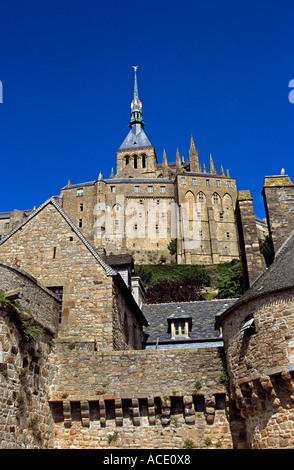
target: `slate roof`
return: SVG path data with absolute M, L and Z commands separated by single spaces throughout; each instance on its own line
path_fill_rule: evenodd
M 215 299 L 217 300 L 173 303 L 153 304 L 143 304 L 141 308 L 145 317 L 150 325 L 144 330 L 147 337 L 146 344 L 156 342 L 158 337 L 160 342 L 164 341 L 173 342 L 168 331 L 168 319 L 180 317 L 185 318 L 189 318 L 192 323 L 190 335 L 190 340 L 184 338 L 183 341 L 204 341 L 211 340 L 219 338 L 219 332 L 215 330 L 214 325 L 216 315 L 221 313 L 226 310 L 229 306 L 235 302 L 235 299 Z
M 14 211 L 7 211 L 5 212 L 0 212 L 0 219 L 5 219 L 10 218 L 13 212 Z M 24 213 L 27 217 L 32 211 L 33 210 L 23 210 L 25 211 L 21 211 L 19 212 L 24 212 Z
M 137 124 L 132 125 L 132 127 L 128 134 L 121 145 L 119 149 L 121 150 L 126 149 L 131 149 L 148 147 L 152 146 L 150 142 L 145 133 L 141 124 L 137 123 Z
M 229 307 L 228 311 L 252 299 L 277 291 L 283 290 L 294 286 L 294 230 L 277 252 L 273 262 L 242 296 Z M 216 327 L 222 326 L 221 325 L 222 318 L 229 312 L 225 312 L 216 319 Z

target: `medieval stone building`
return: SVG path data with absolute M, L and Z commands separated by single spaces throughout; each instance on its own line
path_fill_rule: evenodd
M 94 247 L 107 254 L 131 254 L 138 263 L 156 264 L 160 259 L 171 260 L 168 244 L 173 240 L 176 245 L 176 261 L 180 264 L 215 264 L 239 258 L 239 244 L 235 213 L 237 197 L 236 180 L 229 175 L 229 170 L 224 171 L 223 166 L 217 171 L 211 154 L 208 167 L 201 163 L 192 136 L 190 141 L 189 157 L 181 157 L 177 149 L 174 162 L 168 162 L 165 151 L 160 164 L 154 147 L 150 142 L 145 132 L 142 111 L 142 104 L 139 98 L 136 71 L 135 70 L 134 96 L 131 105 L 130 131 L 117 151 L 117 168 L 106 178 L 100 173 L 96 180 L 82 183 L 69 183 L 60 191 L 59 204 L 87 239 Z M 21 216 L 21 211 L 0 214 L 0 236 L 4 236 L 15 227 Z M 23 211 L 23 217 L 27 216 L 30 211 Z
M 294 448 L 294 350 L 293 335 L 294 317 L 293 302 L 294 282 L 292 265 L 294 236 L 293 184 L 286 174 L 264 178 L 263 192 L 270 238 L 274 252 L 274 262 L 266 269 L 259 253 L 258 234 L 250 191 L 236 192 L 235 181 L 222 171 L 217 176 L 212 160 L 209 173 L 200 168 L 197 152 L 191 139 L 190 160 L 184 161 L 177 156 L 175 164 L 168 164 L 164 155 L 162 164 L 157 163 L 155 151 L 145 134 L 135 75 L 135 88 L 129 134 L 117 152 L 117 173 L 104 180 L 101 174 L 97 181 L 64 187 L 59 197 L 51 197 L 38 208 L 22 213 L 2 214 L 3 235 L 0 244 L 0 392 L 1 413 L 0 448 L 56 448 L 60 449 L 151 448 Z M 133 276 L 133 260 L 157 262 L 160 255 L 168 254 L 167 243 L 176 239 L 178 262 L 211 264 L 240 257 L 244 272 L 244 295 L 239 298 L 174 304 L 146 305 L 140 280 Z M 150 235 L 140 241 L 140 254 L 137 249 L 140 231 L 151 229 Z M 159 236 L 163 219 L 166 225 L 165 238 Z M 128 204 L 135 205 L 136 220 Z

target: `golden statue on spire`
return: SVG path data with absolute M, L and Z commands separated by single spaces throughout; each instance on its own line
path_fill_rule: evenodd
M 131 66 L 133 67 L 135 72 L 137 71 L 138 66 Z

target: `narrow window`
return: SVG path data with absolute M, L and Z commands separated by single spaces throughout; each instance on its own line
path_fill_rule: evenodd
M 223 213 L 220 213 L 219 216 L 219 220 L 222 221 L 224 220 L 224 216 Z
M 228 232 L 227 231 L 226 236 L 227 240 L 230 240 L 230 233 Z
M 134 168 L 137 169 L 138 163 L 138 159 L 137 155 L 134 155 Z
M 139 186 L 135 186 L 134 189 L 135 193 L 139 193 L 140 191 L 140 187 Z
M 210 186 L 210 181 L 208 178 L 206 181 L 206 186 Z
M 78 188 L 77 191 L 77 196 L 83 196 L 83 188 Z
M 56 257 L 56 247 L 53 247 L 53 259 L 57 258 Z
M 160 192 L 163 193 L 167 192 L 166 191 L 166 190 L 165 186 L 161 186 L 160 188 Z
M 196 187 L 196 178 L 192 178 L 192 185 L 195 185 Z
M 203 235 L 202 231 L 199 231 L 199 238 L 202 239 Z
M 215 192 L 213 195 L 213 201 L 216 205 L 217 204 L 219 199 L 218 200 L 218 196 Z
M 83 212 L 83 203 L 80 203 L 80 212 Z
M 198 201 L 201 203 L 205 202 L 204 201 L 204 195 L 201 191 L 198 196 Z
M 216 184 L 218 188 L 219 187 L 221 186 L 220 180 L 216 180 Z
M 82 219 L 79 219 L 79 228 L 81 228 L 83 226 L 82 221 Z
M 146 168 L 146 156 L 144 153 L 142 156 L 142 168 Z
M 62 319 L 62 309 L 63 291 L 63 287 L 61 286 L 58 286 L 54 287 L 49 287 L 47 288 L 51 291 L 59 298 L 60 302 L 58 317 L 58 323 L 61 323 Z
M 115 186 L 110 186 L 110 191 L 111 193 L 115 193 Z
M 227 183 L 227 187 L 230 188 L 232 187 L 231 181 L 228 181 Z
M 148 186 L 148 193 L 153 193 L 153 186 Z
M 129 165 L 130 157 L 127 155 L 125 158 L 125 165 L 128 166 Z
M 183 176 L 181 179 L 182 184 L 185 185 L 185 179 Z

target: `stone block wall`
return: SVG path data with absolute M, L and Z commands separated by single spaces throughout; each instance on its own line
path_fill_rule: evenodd
M 231 396 L 246 422 L 248 445 L 253 448 L 294 448 L 294 342 L 293 338 L 294 318 L 294 292 L 292 288 L 286 291 L 266 295 L 246 303 L 235 311 L 233 310 L 224 318 L 222 328 L 227 360 L 228 371 L 230 378 Z M 249 316 L 254 319 L 253 328 L 243 329 Z
M 238 194 L 236 209 L 236 217 L 240 243 L 240 254 L 243 270 L 243 281 L 244 283 L 243 288 L 245 292 L 253 283 L 263 272 L 263 267 L 258 238 L 255 216 L 254 217 L 253 199 L 249 191 L 239 191 Z
M 269 176 L 264 178 L 263 188 L 262 193 L 264 201 L 269 233 L 275 254 L 283 243 L 291 233 L 294 228 L 294 186 L 288 175 L 279 175 L 277 176 Z
M 50 404 L 55 423 L 55 446 L 59 448 L 182 448 L 186 445 L 192 445 L 196 448 L 216 447 L 229 448 L 244 446 L 243 423 L 237 415 L 236 411 L 228 401 L 226 385 L 222 382 L 224 371 L 221 352 L 218 348 L 204 348 L 193 350 L 180 350 L 100 352 L 93 352 L 87 349 L 85 344 L 76 344 L 75 349 L 69 350 L 65 344 L 58 342 L 50 361 L 55 372 L 50 391 Z
M 48 360 L 51 350 L 50 342 L 56 332 L 56 323 L 53 319 L 58 319 L 59 303 L 55 296 L 37 283 L 29 276 L 15 268 L 0 265 L 0 290 L 11 291 L 12 287 L 22 294 L 22 298 L 18 299 L 19 303 L 26 311 L 18 310 L 11 304 L 0 303 L 0 449 L 49 448 L 53 447 L 53 422 L 47 396 L 50 380 L 50 372 Z M 26 321 L 33 317 L 33 322 L 44 329 L 38 339 L 29 341 L 22 336 L 19 317 Z
M 53 204 L 48 203 L 44 208 L 10 237 L 0 245 L 0 259 L 9 264 L 17 256 L 21 268 L 36 278 L 44 285 L 50 288 L 58 288 L 63 290 L 61 323 L 58 328 L 58 336 L 69 342 L 80 341 L 92 341 L 97 343 L 97 348 L 107 350 L 138 347 L 138 338 L 143 336 L 142 328 L 134 312 L 138 309 L 128 288 L 122 281 L 119 286 L 112 276 L 108 276 L 104 268 L 71 227 Z M 123 329 L 123 319 L 120 315 L 125 315 L 128 320 L 129 328 L 137 330 L 135 342 L 129 343 L 134 339 L 134 334 L 125 335 Z M 120 332 L 122 337 L 117 338 Z M 126 335 L 130 341 L 126 341 Z
M 21 269 L 5 263 L 0 263 L 0 288 L 4 293 L 13 290 L 19 293 L 19 298 L 17 299 L 23 309 L 29 310 L 35 320 L 53 336 L 57 336 L 58 321 L 59 299 L 48 289 L 27 273 Z

